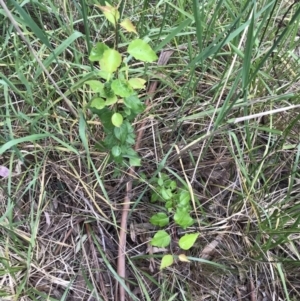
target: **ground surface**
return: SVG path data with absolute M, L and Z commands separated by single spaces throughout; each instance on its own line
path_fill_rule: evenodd
M 9 169 L 10 175 L 0 180 L 0 300 L 122 300 L 122 288 L 127 300 L 234 300 L 239 301 L 300 300 L 299 272 L 299 104 L 299 4 L 286 1 L 208 1 L 200 5 L 195 1 L 120 3 L 124 16 L 132 18 L 141 37 L 148 37 L 158 56 L 168 55 L 163 64 L 137 64 L 132 67 L 147 79 L 147 86 L 139 95 L 149 105 L 134 123 L 137 132 L 144 131 L 138 148 L 143 163 L 131 173 L 129 169 L 110 162 L 106 152 L 99 151 L 97 144 L 104 136 L 101 122 L 87 107 L 92 95 L 84 84 L 85 79 L 92 78 L 99 65 L 88 62 L 89 49 L 98 41 L 114 44 L 114 30 L 92 2 L 47 1 L 27 3 L 1 1 L 0 96 L 0 165 Z M 171 222 L 164 228 L 173 238 L 168 248 L 153 248 L 149 243 L 157 229 L 149 221 L 150 217 L 163 209 L 163 203 L 151 203 L 151 196 L 156 188 L 152 179 L 165 172 L 182 189 L 190 188 L 195 198 L 190 211 L 196 223 L 184 230 Z M 162 255 L 168 253 L 178 257 L 183 252 L 178 246 L 178 240 L 186 233 L 200 233 L 195 245 L 184 253 L 190 262 L 175 261 L 173 265 L 163 270 L 159 269 Z M 125 282 L 118 276 L 119 236 L 126 195 L 131 203 L 127 222 Z M 119 51 L 123 51 L 131 38 L 120 32 Z M 33 53 L 41 60 L 49 75 L 42 69 Z M 132 180 L 132 188 L 128 192 L 127 182 Z M 32 48 L 25 43 L 22 36 L 28 41 Z M 155 81 L 155 90 L 149 90 Z

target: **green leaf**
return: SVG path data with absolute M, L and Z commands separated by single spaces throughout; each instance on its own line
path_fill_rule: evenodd
M 128 80 L 130 86 L 134 89 L 141 89 L 145 88 L 145 86 L 146 80 L 145 80 L 141 78 L 131 78 L 130 80 L 129 78 L 129 82 Z
M 120 16 L 120 14 L 117 8 L 112 6 L 107 2 L 105 2 L 106 4 L 106 6 L 102 6 L 97 4 L 94 5 L 100 8 L 100 9 L 103 13 L 107 20 L 115 26 L 116 26 L 116 22 L 119 20 Z
M 97 111 L 97 115 L 98 115 L 101 121 L 105 132 L 107 133 L 111 133 L 115 127 L 112 123 L 112 117 L 113 113 L 106 107 L 99 111 Z M 111 135 L 107 137 L 113 137 L 115 136 Z M 112 147 L 114 145 L 113 143 Z
M 119 157 L 121 154 L 121 148 L 118 146 L 114 146 L 111 151 L 113 156 L 115 157 Z
M 100 60 L 103 56 L 104 52 L 109 49 L 109 47 L 103 43 L 99 42 L 92 48 L 89 58 L 90 61 L 100 61 Z
M 121 55 L 119 52 L 113 49 L 109 49 L 105 51 L 102 57 L 99 62 L 101 67 L 102 71 L 109 73 L 112 73 L 116 71 L 120 65 L 122 60 Z
M 141 166 L 141 158 L 137 157 L 131 157 L 130 156 L 129 161 L 130 166 Z
M 167 183 L 168 186 L 172 191 L 176 189 L 177 188 L 177 184 L 176 181 L 172 181 L 174 180 L 170 181 Z
M 195 243 L 195 242 L 199 235 L 199 233 L 194 233 L 190 234 L 186 234 L 182 237 L 179 240 L 179 245 L 181 249 L 185 250 L 189 250 Z
M 157 183 L 159 186 L 163 186 L 164 182 L 163 178 L 161 177 L 160 177 L 157 182 Z
M 173 208 L 174 205 L 172 200 L 170 200 L 166 202 L 165 207 L 167 210 L 168 208 L 168 212 L 171 212 Z
M 160 212 L 154 215 L 150 218 L 150 223 L 156 226 L 163 227 L 169 224 L 169 217 L 165 214 L 166 213 Z
M 150 243 L 152 246 L 161 247 L 167 247 L 170 243 L 171 242 L 171 238 L 169 234 L 165 231 L 163 230 L 159 230 L 154 236 L 151 241 Z
M 123 116 L 119 113 L 114 113 L 111 118 L 112 124 L 116 127 L 120 127 L 122 125 L 123 121 Z
M 111 87 L 115 94 L 116 94 L 122 97 L 127 97 L 133 94 L 134 92 L 130 85 L 129 85 L 127 81 L 119 79 L 116 79 L 112 81 Z
M 85 84 L 89 85 L 92 90 L 92 92 L 96 93 L 100 93 L 103 92 L 104 85 L 103 84 L 103 83 L 97 80 L 88 80 L 90 81 L 86 81 Z
M 194 221 L 187 211 L 183 208 L 177 208 L 176 212 L 174 215 L 174 220 L 176 224 L 180 226 L 184 229 L 185 229 L 190 226 L 194 223 Z
M 104 90 L 103 88 L 104 97 L 109 98 L 114 98 L 112 97 L 116 96 L 114 91 L 113 90 L 111 86 L 111 82 L 108 82 L 104 84 Z
M 171 190 L 169 189 L 167 189 L 163 187 L 160 191 L 162 196 L 164 200 L 169 200 L 171 199 L 173 195 Z
M 161 261 L 160 270 L 161 270 L 168 267 L 172 265 L 174 261 L 173 256 L 169 254 L 163 256 Z
M 118 100 L 117 96 L 115 95 L 111 97 L 106 99 L 106 106 L 109 106 L 115 104 Z
M 141 113 L 145 110 L 145 106 L 136 95 L 130 95 L 129 97 L 125 97 L 124 100 L 124 104 L 129 108 L 136 114 L 140 114 Z
M 181 191 L 179 195 L 179 201 L 178 205 L 182 206 L 180 207 L 184 207 L 188 206 L 189 208 L 190 202 L 190 193 L 187 191 Z
M 105 99 L 103 99 L 99 97 L 97 98 L 92 99 L 91 104 L 90 102 L 90 107 L 93 108 L 100 110 L 104 108 L 106 104 L 104 100 Z
M 160 198 L 160 196 L 155 192 L 153 192 L 151 196 L 151 200 L 150 201 L 154 203 L 155 202 L 157 202 Z
M 149 45 L 144 41 L 140 39 L 136 39 L 131 42 L 128 47 L 127 52 L 135 58 L 135 59 L 140 60 L 146 62 L 152 62 L 158 59 L 157 55 L 155 53 Z
M 99 76 L 104 79 L 108 81 L 110 79 L 111 75 L 112 74 L 103 70 L 100 70 L 98 73 Z
M 124 144 L 127 138 L 128 134 L 128 129 L 126 124 L 126 120 L 120 127 L 115 127 L 114 129 L 114 133 L 117 139 L 119 139 L 122 144 Z

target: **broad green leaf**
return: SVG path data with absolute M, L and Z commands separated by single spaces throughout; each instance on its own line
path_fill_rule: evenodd
M 159 200 L 160 198 L 160 196 L 155 192 L 153 192 L 151 196 L 151 202 L 153 202 L 153 203 Z
M 180 226 L 184 229 L 185 229 L 190 226 L 194 223 L 194 221 L 187 211 L 188 210 L 184 210 L 184 208 L 177 208 L 176 212 L 174 215 L 174 220 L 176 224 Z
M 95 4 L 103 13 L 107 20 L 113 24 L 115 26 L 116 26 L 116 22 L 119 20 L 120 16 L 119 12 L 117 8 L 110 5 L 109 3 L 105 2 L 106 4 L 106 6 L 103 6 Z
M 103 70 L 100 70 L 98 73 L 99 76 L 104 79 L 108 81 L 110 79 L 111 75 L 112 74 Z
M 141 158 L 137 157 L 131 157 L 130 156 L 129 161 L 130 166 L 137 166 L 135 167 L 141 166 Z
M 174 261 L 173 256 L 169 254 L 163 256 L 161 261 L 160 270 L 161 270 L 168 267 L 172 265 Z
M 169 224 L 169 218 L 164 212 L 160 212 L 154 215 L 150 218 L 150 223 L 156 226 L 163 227 Z
M 182 207 L 189 206 L 190 202 L 190 193 L 188 191 L 184 191 L 184 190 L 180 192 L 179 197 L 179 205 Z
M 104 84 L 97 80 L 88 80 L 90 81 L 86 81 L 85 84 L 89 85 L 93 92 L 95 93 L 99 93 L 103 92 Z
M 136 39 L 131 42 L 128 47 L 127 52 L 135 58 L 135 59 L 140 60 L 146 62 L 152 62 L 158 59 L 157 55 L 155 53 L 149 45 L 144 41 L 140 39 Z
M 165 208 L 169 210 L 167 211 L 170 212 L 174 209 L 173 208 L 174 205 L 172 200 L 168 201 L 167 201 L 165 205 Z
M 121 144 L 124 144 L 127 138 L 128 134 L 128 130 L 126 124 L 126 122 L 125 122 L 119 127 L 115 127 L 114 130 L 114 134 L 116 137 L 116 138 L 120 140 Z
M 186 234 L 182 237 L 179 240 L 179 245 L 181 249 L 185 250 L 189 250 L 195 243 L 195 242 L 199 235 L 199 233 L 194 233 L 190 234 Z
M 112 73 L 116 71 L 120 65 L 122 60 L 121 54 L 117 51 L 113 49 L 109 49 L 104 52 L 102 57 L 99 62 L 102 70 L 107 73 Z
M 100 61 L 100 60 L 103 56 L 104 52 L 109 49 L 109 47 L 103 43 L 99 42 L 92 48 L 89 58 L 90 61 Z
M 151 241 L 150 243 L 152 246 L 161 247 L 167 247 L 170 243 L 171 242 L 171 238 L 169 234 L 165 231 L 163 230 L 159 230 L 154 236 Z
M 115 94 L 114 96 L 106 99 L 106 104 L 107 106 L 115 104 L 118 100 L 117 96 Z
M 92 101 L 91 100 L 90 107 L 100 110 L 104 108 L 106 104 L 104 100 L 105 99 L 103 99 L 99 97 L 98 98 L 94 98 Z
M 173 195 L 171 190 L 169 189 L 167 189 L 163 187 L 160 191 L 162 196 L 164 200 L 169 200 L 171 199 Z
M 132 95 L 133 91 L 131 87 L 130 86 L 127 81 L 119 79 L 116 79 L 112 81 L 111 86 L 112 90 L 118 95 L 122 97 L 127 97 L 131 95 Z
M 120 127 L 122 125 L 123 121 L 123 116 L 119 113 L 114 113 L 111 118 L 112 124 L 116 127 Z
M 145 80 L 141 78 L 131 78 L 130 80 L 129 78 L 129 82 L 128 80 L 130 86 L 134 89 L 144 89 L 145 87 L 146 80 Z
M 133 94 L 133 90 L 130 85 L 129 85 L 127 81 L 119 79 L 116 79 L 112 81 L 111 87 L 115 94 L 116 94 L 122 97 L 127 97 Z
M 97 113 L 97 114 L 99 117 L 103 126 L 105 132 L 111 135 L 106 137 L 114 137 L 114 135 L 113 135 L 110 134 L 111 133 L 115 127 L 112 123 L 112 117 L 113 113 L 106 107 L 104 108 L 98 112 Z M 115 145 L 114 143 L 112 146 Z
M 124 19 L 120 24 L 125 30 L 129 32 L 133 32 L 137 34 L 136 28 L 135 27 L 129 19 Z
M 107 82 L 109 83 L 105 83 L 103 91 L 104 95 L 104 97 L 109 98 L 114 98 L 116 96 L 114 91 L 113 90 L 111 86 L 111 82 Z
M 145 106 L 136 95 L 130 95 L 129 97 L 125 97 L 123 100 L 126 107 L 130 108 L 134 114 L 138 114 L 142 113 L 145 109 Z
M 114 146 L 111 151 L 113 156 L 115 157 L 119 157 L 121 154 L 121 148 L 118 146 Z
M 178 259 L 183 262 L 190 262 L 190 261 L 185 254 L 180 254 L 179 256 L 178 254 Z
M 164 182 L 163 178 L 161 177 L 160 177 L 157 182 L 159 186 L 163 186 Z

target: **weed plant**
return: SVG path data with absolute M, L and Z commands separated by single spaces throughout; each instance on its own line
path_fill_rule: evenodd
M 299 105 L 299 3 L 283 1 L 141 1 L 110 2 L 111 7 L 118 7 L 120 21 L 128 18 L 138 34 L 125 32 L 119 24 L 112 25 L 99 7 L 109 6 L 103 1 L 76 1 L 54 0 L 36 1 L 0 0 L 0 97 L 0 165 L 10 172 L 0 180 L 0 300 L 117 300 L 117 286 L 123 287 L 129 300 L 238 300 L 243 298 L 277 300 L 299 300 Z M 155 58 L 149 63 L 133 59 L 109 73 L 122 72 L 111 80 L 137 78 L 147 80 L 128 96 L 119 94 L 116 102 L 103 106 L 110 97 L 105 85 L 107 78 L 98 79 L 102 66 L 93 60 L 92 53 L 98 47 L 114 50 L 123 58 L 129 54 L 128 47 L 135 38 L 146 41 L 158 58 L 162 51 L 173 51 L 165 67 L 156 63 Z M 117 274 L 118 235 L 129 165 L 137 165 L 128 221 L 128 236 L 126 248 L 126 280 Z M 127 150 L 134 144 L 115 147 L 107 143 L 107 130 L 101 116 L 93 114 L 91 108 L 101 106 L 100 110 L 114 108 L 108 119 L 115 128 L 125 127 L 129 137 L 144 122 L 144 134 L 138 154 Z M 149 84 L 158 80 L 158 85 L 148 107 L 144 107 Z M 153 240 L 158 231 L 164 231 L 170 243 L 153 246 Z M 125 98 L 133 95 L 138 111 L 126 121 L 133 104 L 127 105 Z M 185 204 L 184 219 L 176 219 L 181 202 Z M 95 79 L 101 91 L 95 91 Z M 182 236 L 190 239 L 187 246 Z

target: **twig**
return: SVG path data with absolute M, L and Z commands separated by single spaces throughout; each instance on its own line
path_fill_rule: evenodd
M 124 201 L 122 213 L 120 230 L 119 237 L 118 255 L 117 270 L 119 276 L 123 279 L 125 279 L 125 261 L 126 245 L 127 225 L 127 221 L 128 213 L 130 209 L 130 197 L 132 189 L 132 179 L 134 175 L 135 171 L 134 167 L 130 167 L 129 172 L 129 179 L 126 185 L 126 195 Z M 135 150 L 138 151 L 140 147 L 140 145 L 144 132 L 146 120 L 145 120 L 138 126 L 138 133 L 136 142 L 135 146 Z M 173 52 L 174 51 L 170 50 L 161 52 L 158 62 L 158 65 L 165 65 L 168 61 Z M 157 87 L 159 81 L 154 81 L 156 82 L 152 82 L 148 90 L 149 97 L 146 102 L 146 106 L 148 107 L 150 103 L 151 98 L 153 97 Z M 119 301 L 125 301 L 125 291 L 124 287 L 120 285 L 118 290 L 118 284 L 117 289 L 116 295 L 119 295 Z
M 52 83 L 58 93 L 62 98 L 64 100 L 65 104 L 74 118 L 78 117 L 77 113 L 73 107 L 73 105 L 71 101 L 65 96 L 58 86 L 55 81 L 51 76 L 47 69 L 45 67 L 42 62 L 37 55 L 35 51 L 28 41 L 26 39 L 20 28 L 16 22 L 15 21 L 10 11 L 6 5 L 3 0 L 0 0 L 0 4 L 5 12 L 6 12 L 8 18 L 17 32 L 25 43 L 42 69 L 45 73 L 48 78 Z

